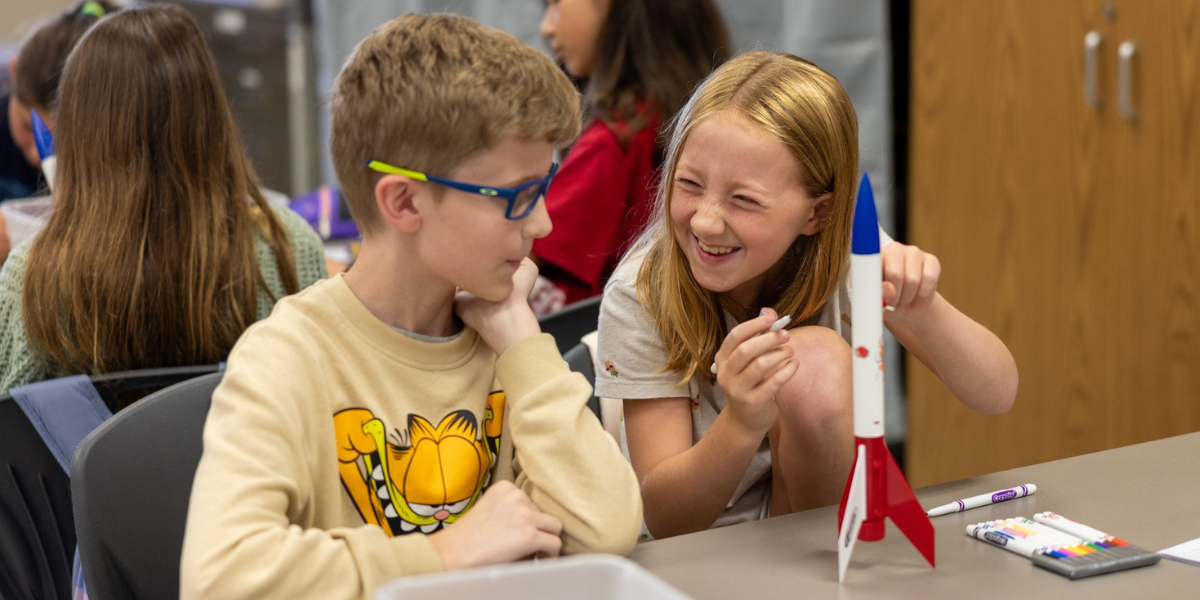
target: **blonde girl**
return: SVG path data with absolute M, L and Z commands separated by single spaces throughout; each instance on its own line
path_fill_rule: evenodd
M 607 287 L 601 311 L 596 391 L 599 396 L 623 399 L 630 457 L 641 484 L 648 530 L 657 538 L 837 503 L 853 459 L 847 274 L 853 197 L 857 180 L 857 125 L 853 105 L 836 79 L 807 61 L 785 54 L 751 52 L 729 61 L 705 80 L 671 125 L 656 219 L 618 268 Z M 885 238 L 883 278 L 886 325 L 908 350 L 940 377 L 963 403 L 982 412 L 1006 412 L 1015 397 L 1017 378 L 1014 359 L 997 337 L 958 311 L 935 291 L 940 270 L 935 256 Z M 780 315 L 793 316 L 789 329 L 766 333 Z

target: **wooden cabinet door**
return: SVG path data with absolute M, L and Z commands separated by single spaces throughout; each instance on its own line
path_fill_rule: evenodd
M 1197 216 L 1200 122 L 1200 41 L 1195 0 L 1170 3 L 1014 0 L 914 0 L 913 5 L 909 241 L 938 256 L 944 267 L 939 290 L 956 306 L 997 333 L 1016 357 L 1022 383 L 1012 412 L 998 417 L 974 413 L 957 402 L 937 379 L 914 359 L 907 364 L 910 415 L 906 454 L 910 481 L 923 485 L 1110 448 L 1200 429 L 1200 252 Z M 1117 106 L 1117 46 L 1126 38 L 1139 44 L 1134 64 L 1136 120 L 1122 119 Z M 1084 101 L 1084 35 L 1094 30 L 1102 34 L 1097 63 L 1098 109 Z M 1103 18 L 1105 3 L 1116 9 Z

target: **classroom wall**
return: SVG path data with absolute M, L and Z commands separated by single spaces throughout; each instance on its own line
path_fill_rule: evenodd
M 71 4 L 74 0 L 3 0 L 3 7 L 0 11 L 3 17 L 0 21 L 0 48 L 17 46 L 31 27 L 41 20 L 56 14 Z

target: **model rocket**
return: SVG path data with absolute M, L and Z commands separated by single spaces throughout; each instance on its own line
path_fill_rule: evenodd
M 933 527 L 887 447 L 884 438 L 884 394 L 882 270 L 879 229 L 873 195 L 868 178 L 864 173 L 858 192 L 852 227 L 850 276 L 851 286 L 853 413 L 856 459 L 839 508 L 839 582 L 843 579 L 856 540 L 877 541 L 885 536 L 885 518 L 889 517 L 933 567 L 935 560 Z

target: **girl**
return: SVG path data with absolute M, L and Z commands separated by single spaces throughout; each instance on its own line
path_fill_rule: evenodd
M 224 360 L 239 335 L 254 321 L 266 316 L 277 299 L 301 289 L 325 275 L 321 244 L 315 233 L 296 214 L 267 207 L 231 116 L 210 53 L 193 19 L 181 8 L 166 3 L 119 12 L 101 19 L 80 41 L 63 70 L 56 119 L 57 172 L 54 193 L 55 209 L 44 230 L 28 243 L 17 247 L 0 273 L 0 390 L 61 375 L 214 363 Z
M 38 169 L 40 162 L 34 140 L 31 111 L 35 110 L 52 127 L 52 110 L 55 105 L 60 74 L 68 55 L 79 38 L 102 16 L 118 8 L 108 0 L 84 0 L 76 3 L 54 19 L 40 26 L 26 39 L 17 55 L 9 59 L 7 66 L 13 93 L 0 96 L 0 112 L 8 118 L 0 120 L 0 177 L 0 200 L 30 197 L 46 186 Z M 0 264 L 10 249 L 4 218 L 0 214 Z
M 596 391 L 599 396 L 623 399 L 630 458 L 642 486 L 646 525 L 654 536 L 663 537 L 837 503 L 853 461 L 848 275 L 850 230 L 858 162 L 856 118 L 848 95 L 834 78 L 806 61 L 789 55 L 752 51 L 725 64 L 702 84 L 672 125 L 655 221 L 614 273 L 601 308 Z M 886 324 L 892 333 L 969 407 L 988 413 L 1006 412 L 1013 402 L 1017 380 L 1015 363 L 1004 345 L 991 333 L 955 309 L 935 291 L 940 269 L 936 258 L 913 247 L 891 242 L 882 252 Z M 782 315 L 794 316 L 791 329 L 763 334 Z
M 584 131 L 566 158 L 545 201 L 554 226 L 550 235 L 534 242 L 533 253 L 542 273 L 562 290 L 568 303 L 597 295 L 630 241 L 641 231 L 650 214 L 652 177 L 661 160 L 661 149 L 656 143 L 659 125 L 673 117 L 697 83 L 730 55 L 729 33 L 713 0 L 549 0 L 540 29 L 571 76 L 588 80 L 584 93 Z

